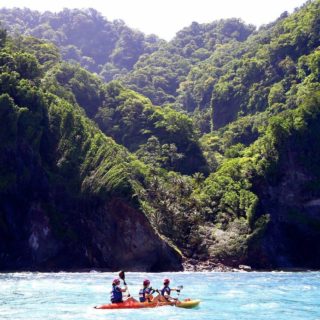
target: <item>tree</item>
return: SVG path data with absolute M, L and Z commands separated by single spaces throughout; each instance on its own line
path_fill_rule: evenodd
M 1 23 L 0 26 L 0 49 L 4 47 L 6 43 L 7 37 L 7 32 L 6 30 L 1 28 Z

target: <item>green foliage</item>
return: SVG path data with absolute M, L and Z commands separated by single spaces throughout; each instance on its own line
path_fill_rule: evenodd
M 291 95 L 290 93 L 295 87 L 310 71 L 309 66 L 313 65 L 313 70 L 317 69 L 317 59 L 314 53 L 319 45 L 319 1 L 312 1 L 290 16 L 284 16 L 272 25 L 262 28 L 242 43 L 231 42 L 218 47 L 209 58 L 191 69 L 185 81 L 181 83 L 177 100 L 181 103 L 183 109 L 192 111 L 196 108 L 207 109 L 212 109 L 212 120 L 214 129 L 220 128 L 244 115 L 253 114 L 269 109 L 274 113 L 283 110 L 283 105 Z M 300 57 L 313 55 L 313 63 L 305 57 L 298 64 L 303 70 L 297 72 L 297 63 Z
M 163 144 L 162 146 L 156 136 L 151 136 L 144 145 L 142 144 L 136 153 L 139 159 L 145 163 L 150 164 L 154 168 L 158 168 L 162 167 L 173 170 L 174 168 L 174 164 L 185 156 L 182 154 L 177 152 L 177 148 L 175 144 Z
M 0 48 L 3 48 L 5 45 L 7 38 L 7 32 L 6 30 L 1 28 L 1 23 L 0 26 Z
M 126 89 L 116 82 L 110 82 L 104 89 L 104 101 L 98 111 L 94 118 L 103 132 L 112 137 L 119 143 L 127 147 L 130 151 L 137 152 L 137 155 L 145 159 L 150 159 L 152 153 L 157 154 L 156 159 L 150 161 L 157 163 L 165 168 L 186 173 L 192 173 L 199 170 L 206 171 L 206 164 L 199 146 L 197 142 L 191 119 L 187 116 L 176 111 L 168 107 L 162 109 L 151 104 L 150 100 L 130 90 Z M 156 146 L 157 142 L 160 146 Z
M 5 192 L 11 188 L 16 179 L 16 173 L 13 167 L 12 160 L 9 155 L 10 153 L 15 151 L 17 142 L 17 132 L 18 128 L 17 124 L 19 116 L 19 109 L 15 106 L 12 98 L 7 94 L 2 94 L 0 97 L 0 118 L 4 125 L 1 126 L 0 131 L 1 148 L 0 151 L 1 156 L 0 157 L 0 177 L 1 175 L 0 184 L 0 192 Z
M 179 83 L 190 70 L 190 63 L 183 57 L 173 51 L 173 48 L 169 46 L 157 51 L 152 54 L 147 56 L 145 55 L 138 60 L 133 71 L 127 75 L 122 76 L 120 79 L 128 86 L 132 89 L 143 94 L 148 97 L 157 105 L 174 102 Z
M 170 44 L 130 29 L 121 21 L 109 22 L 93 10 L 65 10 L 59 14 L 33 12 L 29 10 L 1 10 L 4 20 L 23 31 L 49 39 L 60 47 L 62 56 L 72 60 L 72 64 L 61 62 L 57 47 L 35 38 L 18 36 L 11 38 L 0 30 L 0 118 L 3 124 L 0 130 L 0 195 L 21 195 L 32 198 L 46 188 L 81 201 L 107 201 L 112 197 L 124 198 L 145 213 L 154 229 L 177 245 L 187 257 L 204 258 L 212 257 L 229 264 L 246 261 L 252 251 L 265 249 L 272 234 L 272 226 L 281 227 L 277 219 L 278 210 L 289 217 L 289 222 L 308 229 L 316 221 L 304 217 L 305 202 L 320 198 L 320 120 L 319 0 L 311 1 L 291 15 L 284 14 L 275 22 L 256 30 L 236 19 L 223 20 L 209 24 L 194 24 L 182 30 Z M 54 203 L 46 203 L 57 226 L 64 215 Z M 120 78 L 122 82 L 112 81 L 106 84 L 99 76 L 83 69 L 80 65 L 103 75 L 104 79 Z M 288 204 L 286 190 L 294 196 Z M 74 233 L 70 230 L 68 238 L 74 239 Z M 295 205 L 301 211 L 293 211 Z
M 199 187 L 203 179 L 198 180 L 172 172 L 162 174 L 158 171 L 153 170 L 146 181 L 146 187 L 139 195 L 141 201 L 142 207 L 146 213 L 152 225 L 161 233 L 172 240 L 185 252 L 193 249 L 196 245 L 198 224 L 201 219 L 200 214 L 202 209 L 199 201 L 193 191 L 194 187 Z
M 92 74 L 78 66 L 64 63 L 55 65 L 46 75 L 42 83 L 43 88 L 48 89 L 53 93 L 63 97 L 67 100 L 73 103 L 78 103 L 86 112 L 89 117 L 93 117 L 103 102 L 102 93 L 102 82 L 96 75 Z
M 85 105 L 88 109 L 88 113 L 96 104 L 101 104 L 100 93 L 102 82 L 84 70 L 64 64 L 60 65 L 56 62 L 57 55 L 42 59 L 40 64 L 36 57 L 31 53 L 40 47 L 46 48 L 45 44 L 28 38 L 28 42 L 24 39 L 16 40 L 25 43 L 29 43 L 28 52 L 22 51 L 16 51 L 17 43 L 13 39 L 0 54 L 0 115 L 2 126 L 0 131 L 1 145 L 1 158 L 0 187 L 1 197 L 5 194 L 16 196 L 18 191 L 25 198 L 35 193 L 42 194 L 46 191 L 41 191 L 44 185 L 52 185 L 53 190 L 62 185 L 66 196 L 71 199 L 85 197 L 95 197 L 99 199 L 107 199 L 114 195 L 132 200 L 134 189 L 140 185 L 138 178 L 143 181 L 142 165 L 123 147 L 116 144 L 112 139 L 105 136 L 85 114 L 76 102 Z M 59 87 L 64 89 L 60 98 L 52 93 L 60 94 Z M 41 78 L 41 87 L 37 84 Z M 47 73 L 43 80 L 43 72 Z M 70 101 L 65 101 L 64 96 Z
M 156 36 L 146 36 L 137 30 L 133 30 L 126 26 L 123 21 L 118 21 L 110 22 L 94 9 L 79 10 L 77 9 L 65 9 L 58 13 L 31 11 L 30 9 L 0 9 L 0 19 L 9 32 L 29 35 L 46 40 L 58 46 L 61 50 L 62 56 L 65 60 L 78 63 L 89 70 L 101 74 L 105 80 L 110 80 L 125 71 L 131 70 L 141 55 L 150 53 L 158 49 L 161 42 Z M 44 53 L 48 48 L 41 48 Z
M 177 33 L 176 37 L 169 43 L 160 47 L 160 49 L 148 56 L 144 55 L 140 57 L 132 71 L 127 75 L 121 76 L 120 79 L 127 85 L 134 90 L 143 94 L 150 98 L 153 103 L 160 105 L 175 102 L 179 92 L 181 91 L 181 84 L 186 78 L 191 68 L 196 68 L 197 64 L 206 59 L 214 52 L 219 45 L 233 41 L 244 41 L 254 30 L 254 26 L 248 26 L 236 19 L 229 19 L 217 21 L 209 24 L 200 24 L 193 22 L 190 27 L 185 28 Z M 176 105 L 180 105 L 180 100 Z M 192 109 L 188 106 L 187 110 Z M 196 109 L 193 106 L 192 110 Z
M 40 71 L 39 64 L 37 60 L 33 55 L 26 53 L 17 53 L 15 57 L 16 66 L 16 70 L 20 75 L 23 79 L 24 78 L 32 80 L 40 76 Z
M 12 42 L 13 49 L 17 51 L 22 50 L 35 56 L 40 65 L 43 71 L 47 71 L 51 68 L 55 66 L 61 60 L 60 53 L 57 47 L 50 43 L 45 42 L 44 40 L 40 40 L 33 37 L 25 37 L 20 39 L 16 42 Z
M 131 173 L 136 171 L 130 163 L 133 159 L 125 149 L 115 144 L 113 140 L 104 136 L 93 124 L 90 120 L 86 119 L 80 109 L 76 108 L 65 101 L 52 96 L 48 112 L 48 123 L 52 137 L 47 138 L 53 143 L 49 147 L 55 148 L 55 156 L 53 160 L 56 164 L 56 169 L 53 171 L 67 181 L 66 185 L 70 186 L 70 192 L 80 192 L 105 198 L 115 194 L 130 198 L 133 192 L 133 188 L 131 184 Z

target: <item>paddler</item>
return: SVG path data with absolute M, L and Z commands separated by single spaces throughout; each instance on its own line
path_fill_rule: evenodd
M 170 297 L 171 291 L 175 291 L 180 292 L 180 289 L 175 288 L 171 288 L 169 287 L 170 281 L 168 278 L 165 278 L 163 281 L 163 287 L 160 292 L 162 297 L 163 297 L 168 301 L 177 301 L 177 299 Z
M 120 280 L 119 278 L 115 278 L 112 283 L 111 300 L 112 303 L 122 303 L 123 301 L 123 292 L 129 291 L 126 284 L 124 288 L 122 288 L 120 286 Z M 133 297 L 129 297 L 126 301 L 136 301 Z
M 143 287 L 139 292 L 139 298 L 140 302 L 146 302 L 146 301 L 150 302 L 154 299 L 153 298 L 152 294 L 158 290 L 154 290 L 151 286 L 150 288 L 150 280 L 146 279 L 143 282 Z

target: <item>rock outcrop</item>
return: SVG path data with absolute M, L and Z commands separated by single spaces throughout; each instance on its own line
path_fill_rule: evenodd
M 250 255 L 248 263 L 256 268 L 282 269 L 301 268 L 318 268 L 320 264 L 320 203 L 319 174 L 316 167 L 308 164 L 312 158 L 315 163 L 319 163 L 319 140 L 309 138 L 313 134 L 311 124 L 309 133 L 304 135 L 297 144 L 297 135 L 293 135 L 284 145 L 280 152 L 280 156 L 275 175 L 264 183 L 256 184 L 257 192 L 261 200 L 259 211 L 270 215 L 270 221 L 263 238 L 257 239 L 249 251 Z
M 112 198 L 107 204 L 91 207 L 92 211 L 87 208 L 74 207 L 69 208 L 68 215 L 65 208 L 61 213 L 54 212 L 41 202 L 31 202 L 22 207 L 19 200 L 11 198 L 1 201 L 0 270 L 39 270 L 43 271 L 95 269 L 114 270 L 123 269 L 133 271 L 151 271 L 182 270 L 180 255 L 154 232 L 144 214 L 119 198 Z

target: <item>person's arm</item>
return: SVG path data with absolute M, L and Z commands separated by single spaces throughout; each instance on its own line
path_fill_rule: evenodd
M 155 289 L 151 287 L 148 294 L 151 294 L 156 293 L 154 292 L 160 293 L 158 289 Z
M 127 288 L 126 284 L 124 288 L 119 288 L 121 292 L 126 292 L 128 288 Z

